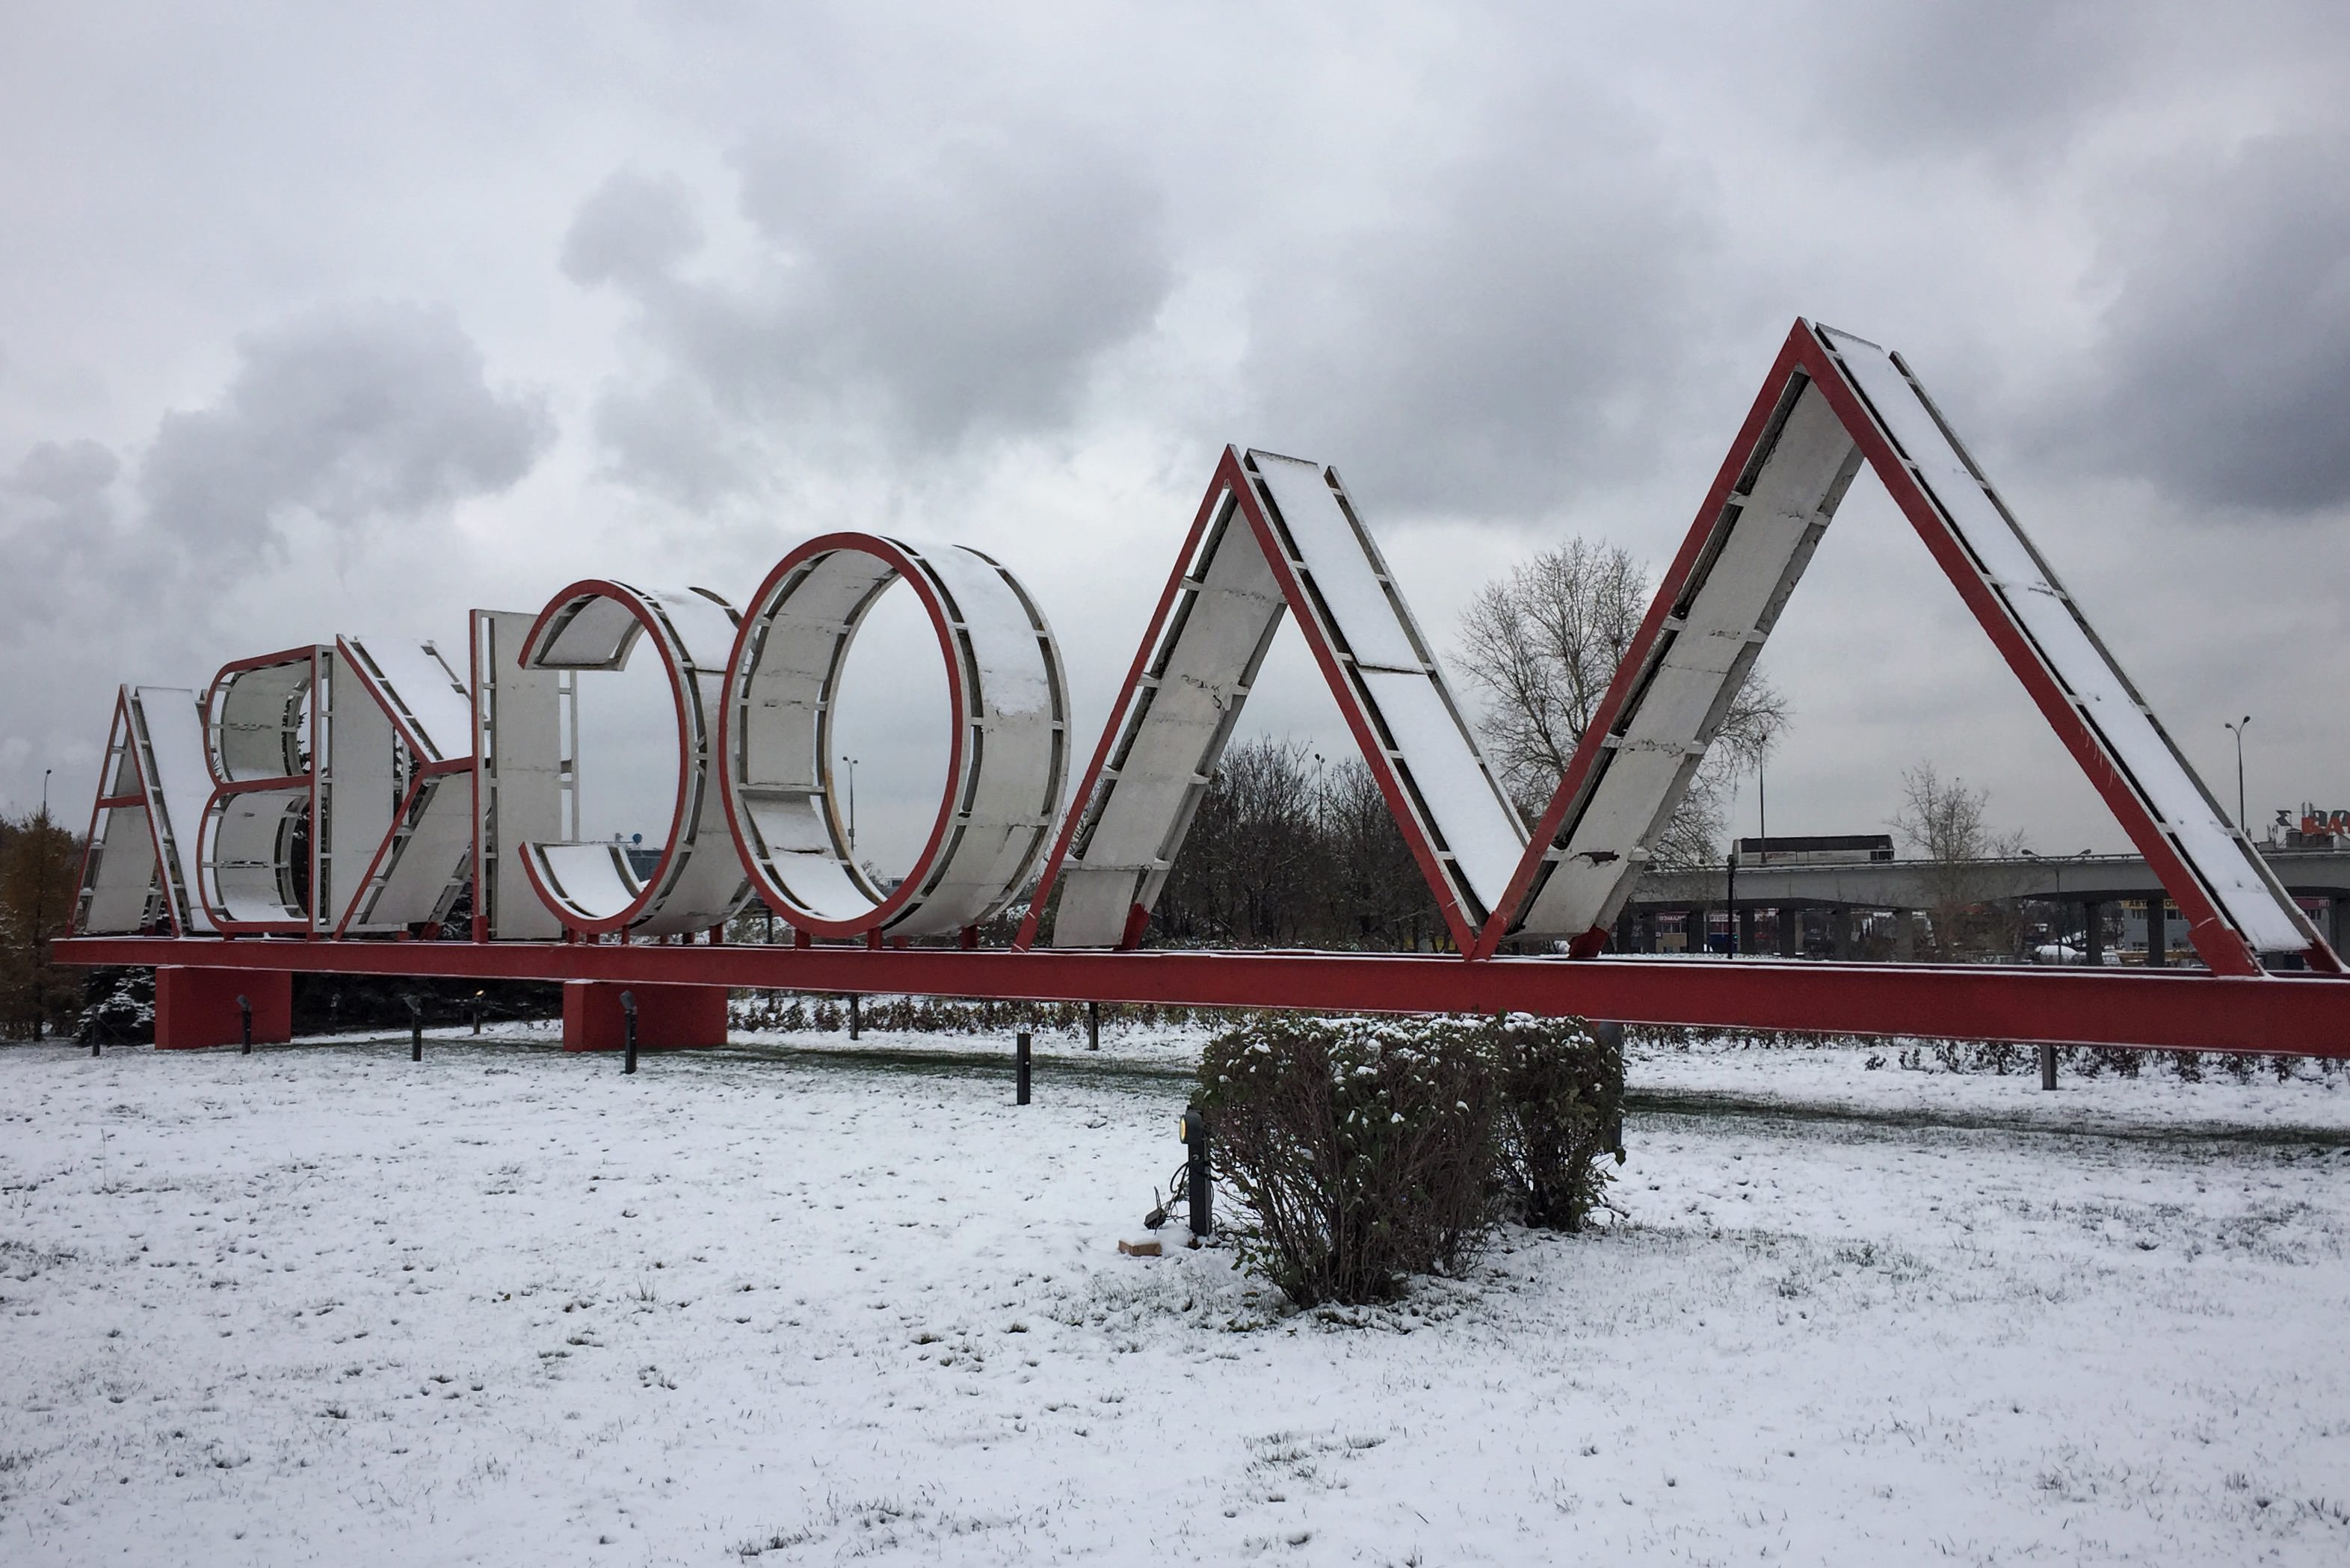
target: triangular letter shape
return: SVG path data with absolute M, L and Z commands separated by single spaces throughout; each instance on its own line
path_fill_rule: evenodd
M 75 935 L 142 932 L 160 927 L 174 937 L 211 932 L 214 924 L 192 889 L 197 835 L 213 788 L 195 692 L 184 690 L 126 686 L 120 689 L 85 854 L 73 922 Z
M 1465 953 L 1501 901 L 1525 851 L 1525 831 L 1447 686 L 1439 664 L 1334 471 L 1297 459 L 1227 448 L 1162 597 L 1021 929 L 1018 945 L 1030 946 L 1055 881 L 1065 881 L 1051 938 L 1055 948 L 1129 947 L 1137 943 L 1284 615 L 1292 611 L 1432 892 L 1454 941 Z
M 2198 954 L 2218 974 L 2260 974 L 2262 954 L 2339 972 L 2339 961 L 2210 794 L 1904 363 L 1873 343 L 1798 319 L 1534 836 L 1528 853 L 1475 950 L 1482 956 L 1510 935 L 1574 940 L 1578 951 L 1595 951 L 1675 808 L 1863 458 L 1866 460 L 2186 917 Z

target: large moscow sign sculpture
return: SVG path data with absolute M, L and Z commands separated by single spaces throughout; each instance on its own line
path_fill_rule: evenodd
M 1071 718 L 1060 653 L 1042 608 L 1005 566 L 969 548 L 846 532 L 795 547 L 739 606 L 716 592 L 595 579 L 567 586 L 537 613 L 475 610 L 463 645 L 355 636 L 228 663 L 203 690 L 126 686 L 118 699 L 68 957 L 212 970 L 494 974 L 637 985 L 743 985 L 1394 1010 L 1513 1007 L 1642 1021 L 2350 1053 L 2350 994 L 2339 960 L 2202 784 L 1904 363 L 1865 339 L 1797 322 L 1548 808 L 1528 825 L 1502 789 L 1404 597 L 1334 470 L 1263 452 L 1225 452 L 1074 794 Z M 2196 975 L 1880 966 L 1638 963 L 1604 957 L 1609 929 L 1861 465 L 1870 465 L 2176 902 L 2207 973 Z M 1283 620 L 1295 618 L 1434 897 L 1453 956 L 1139 952 L 1156 900 Z M 847 652 L 879 595 L 902 581 L 928 615 L 951 694 L 949 761 L 931 831 L 909 875 L 885 888 L 849 853 L 834 777 L 834 711 Z M 655 658 L 674 696 L 678 784 L 668 831 L 650 868 L 577 830 L 577 711 L 601 671 Z M 723 926 L 754 897 L 790 928 L 793 946 L 722 948 Z M 1024 903 L 1009 946 L 982 947 L 978 929 Z M 470 895 L 471 941 L 415 940 L 436 932 Z

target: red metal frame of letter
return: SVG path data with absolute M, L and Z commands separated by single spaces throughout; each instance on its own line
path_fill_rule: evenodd
M 1586 785 L 1656 649 L 1672 607 L 1681 599 L 1737 479 L 1744 472 L 1794 377 L 1803 376 L 1815 384 L 1977 620 L 2184 914 L 2199 954 L 2215 975 L 2255 976 L 2262 971 L 2126 780 L 2120 776 L 2032 644 L 1989 590 L 1973 561 L 1885 436 L 1876 418 L 1808 321 L 1795 322 L 1627 653 L 1539 823 L 1502 907 L 1490 916 L 1471 950 L 1478 958 L 1492 955 L 1524 907 L 1536 875 Z M 2339 973 L 2341 962 L 2321 940 L 2307 956 L 2314 969 Z M 1607 933 L 1594 930 L 1575 945 L 1582 955 L 1599 950 Z
M 1240 452 L 1227 445 L 1114 705 L 1100 741 L 1049 856 L 1014 945 L 1024 949 L 1034 944 L 1042 913 L 1114 747 L 1118 743 L 1183 582 L 1193 567 L 1203 536 L 1229 493 L 1244 519 L 1332 694 L 1461 953 L 1468 953 L 1479 934 L 1477 917 L 1461 906 L 1460 898 L 1343 665 L 1319 607 L 1301 581 L 1271 507 Z M 1129 923 L 1129 938 L 1139 937 L 1139 919 Z

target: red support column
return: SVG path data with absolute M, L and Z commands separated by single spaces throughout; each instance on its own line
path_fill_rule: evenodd
M 726 1044 L 728 989 L 718 986 L 671 984 L 635 984 L 572 981 L 564 983 L 563 1038 L 566 1051 L 619 1051 L 624 1048 L 626 1022 L 619 998 L 622 991 L 633 992 L 638 1012 L 638 1039 L 640 1049 L 664 1049 L 718 1046 Z
M 158 1049 L 196 1049 L 241 1044 L 243 1017 L 236 998 L 245 996 L 253 1009 L 253 1038 L 255 1044 L 284 1043 L 291 1039 L 291 973 L 283 971 L 176 967 L 159 967 L 156 971 L 154 1043 Z

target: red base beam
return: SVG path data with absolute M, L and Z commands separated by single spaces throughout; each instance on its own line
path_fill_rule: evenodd
M 827 947 L 335 941 L 92 937 L 57 942 L 57 958 L 70 964 L 181 966 L 223 971 L 423 975 L 1033 1000 L 1395 1012 L 1513 1011 L 1647 1023 L 2350 1057 L 2350 980 L 2314 974 L 2235 978 L 2205 973 L 2089 969 L 1536 958 L 1464 961 L 1457 956 L 1216 951 L 1071 952 Z

